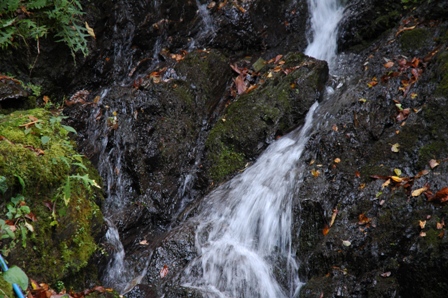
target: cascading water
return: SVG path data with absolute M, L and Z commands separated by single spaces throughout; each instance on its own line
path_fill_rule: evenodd
M 337 49 L 337 26 L 343 15 L 343 7 L 339 5 L 340 0 L 308 0 L 309 10 L 311 17 L 310 19 L 311 23 L 311 41 L 305 51 L 305 54 L 321 60 L 325 60 L 329 64 L 329 68 L 332 70 Z
M 196 234 L 196 245 L 199 257 L 191 262 L 184 273 L 184 286 L 198 289 L 208 297 L 293 297 L 297 294 L 301 284 L 296 274 L 298 266 L 294 258 L 291 243 L 291 213 L 292 195 L 297 179 L 297 165 L 313 124 L 313 114 L 319 104 L 315 103 L 307 114 L 305 123 L 299 132 L 294 132 L 271 145 L 253 166 L 213 192 L 204 200 L 206 203 L 201 212 L 195 219 L 198 223 Z M 342 9 L 336 0 L 309 0 L 313 39 L 305 51 L 307 55 L 328 61 L 330 68 L 336 54 L 336 31 L 337 25 L 342 16 Z M 283 275 L 288 277 L 286 282 L 279 282 L 279 277 L 273 273 L 277 270 L 281 270 Z
M 296 166 L 308 138 L 314 111 L 319 104 L 315 103 L 310 110 L 297 139 L 292 135 L 284 137 L 270 146 L 257 162 L 243 173 L 209 195 L 205 200 L 207 204 L 198 218 L 199 224 L 196 235 L 196 242 L 200 257 L 192 262 L 186 271 L 187 281 L 186 286 L 198 288 L 213 297 L 287 297 L 293 295 L 284 290 L 273 274 L 273 265 L 269 261 L 279 257 L 285 270 L 297 270 L 297 265 L 291 253 L 291 198 L 296 176 Z M 299 285 L 297 278 L 289 281 L 288 289 L 293 290 Z M 197 271 L 202 272 L 200 277 L 194 276 Z

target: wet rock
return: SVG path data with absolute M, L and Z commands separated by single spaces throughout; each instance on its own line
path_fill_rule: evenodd
M 323 124 L 311 137 L 303 156 L 305 162 L 304 181 L 296 195 L 294 235 L 296 235 L 293 246 L 300 247 L 297 254 L 303 265 L 299 270 L 301 278 L 308 281 L 301 291 L 301 297 L 309 297 L 322 295 L 332 297 L 403 297 L 414 295 L 427 297 L 443 295 L 447 288 L 440 266 L 446 265 L 446 238 L 444 230 L 440 225 L 448 208 L 446 204 L 435 204 L 428 201 L 425 195 L 413 196 L 411 191 L 426 186 L 440 190 L 446 183 L 440 176 L 446 169 L 446 163 L 432 170 L 429 164 L 430 159 L 442 160 L 446 154 L 447 136 L 442 128 L 446 125 L 440 113 L 446 113 L 447 96 L 435 93 L 443 81 L 439 75 L 445 52 L 437 50 L 439 46 L 445 47 L 447 42 L 440 39 L 444 34 L 427 23 L 416 24 L 417 35 L 424 30 L 435 39 L 427 43 L 414 41 L 415 48 L 407 52 L 400 39 L 393 40 L 400 28 L 396 27 L 381 37 L 353 60 L 361 62 L 358 67 L 345 72 L 347 88 L 335 89 L 334 99 L 329 102 L 323 102 L 321 112 L 324 116 L 318 121 Z M 414 58 L 424 62 L 408 69 L 421 70 L 417 81 L 408 90 L 402 89 L 403 80 L 387 77 L 386 72 L 393 70 L 404 55 L 410 61 Z M 376 175 L 389 177 L 396 175 L 396 168 L 401 170 L 400 178 L 410 179 L 408 184 L 397 184 L 391 179 L 372 179 Z M 398 71 L 401 79 L 411 78 L 406 67 Z M 397 153 L 391 150 L 392 144 L 400 144 L 400 149 Z M 331 218 L 334 210 L 338 210 L 334 223 L 330 228 Z M 389 70 L 383 65 L 389 60 L 395 63 Z M 402 109 L 413 111 L 403 119 Z M 375 76 L 378 80 L 378 84 L 369 85 Z M 446 20 L 439 20 L 442 28 L 446 25 Z M 427 175 L 420 176 L 423 170 L 429 171 Z M 344 245 L 343 241 L 350 241 L 350 246 Z M 426 222 L 423 228 L 419 223 Z M 320 173 L 312 175 L 313 170 Z
M 23 108 L 26 104 L 28 97 L 28 93 L 22 86 L 19 82 L 13 79 L 8 77 L 4 77 L 0 76 L 0 108 L 2 109 L 19 108 Z

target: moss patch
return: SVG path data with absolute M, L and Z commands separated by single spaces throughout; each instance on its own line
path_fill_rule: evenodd
M 428 40 L 428 39 L 431 35 L 428 31 L 428 30 L 421 28 L 416 28 L 416 29 L 403 32 L 400 37 L 399 42 L 400 40 L 401 48 L 405 51 L 409 51 L 414 49 L 418 49 L 423 47 L 427 44 Z
M 0 218 L 7 219 L 6 208 L 11 199 L 20 195 L 24 198 L 21 204 L 28 206 L 35 217 L 34 221 L 20 217 L 18 227 L 25 222 L 33 227 L 33 233 L 29 229 L 22 238 L 17 232 L 15 240 L 7 239 L 0 242 L 3 253 L 8 255 L 10 263 L 19 265 L 31 278 L 44 282 L 51 283 L 61 279 L 68 274 L 72 274 L 85 267 L 96 248 L 95 239 L 102 223 L 102 215 L 98 203 L 102 198 L 101 190 L 93 185 L 100 178 L 87 160 L 77 153 L 69 136 L 71 128 L 61 124 L 62 117 L 43 109 L 23 110 L 0 116 L 0 175 L 6 178 L 7 189 L 0 203 Z

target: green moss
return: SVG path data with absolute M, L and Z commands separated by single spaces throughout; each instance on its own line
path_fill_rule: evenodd
M 8 202 L 11 197 L 21 193 L 25 198 L 25 202 L 37 218 L 34 222 L 28 221 L 34 228 L 34 233 L 28 232 L 26 239 L 26 246 L 16 245 L 14 250 L 9 252 L 8 258 L 11 263 L 18 264 L 31 278 L 48 283 L 63 279 L 66 275 L 75 273 L 85 266 L 96 249 L 95 238 L 102 222 L 102 214 L 96 203 L 102 200 L 101 191 L 83 183 L 76 175 L 85 175 L 100 182 L 98 174 L 84 157 L 77 153 L 68 135 L 70 131 L 60 123 L 61 117 L 43 109 L 33 109 L 0 116 L 0 136 L 5 137 L 0 143 L 0 175 L 6 177 L 8 189 L 4 196 L 4 202 Z M 70 183 L 70 195 L 64 200 L 67 178 Z M 6 251 L 11 242 L 2 241 L 0 247 Z M 3 212 L 5 206 L 0 201 L 0 218 L 6 218 Z
M 0 272 L 0 297 L 14 297 L 14 292 L 13 294 L 12 286 L 9 282 L 5 281 L 2 277 L 1 270 Z
M 438 64 L 439 62 L 439 66 L 437 72 L 441 78 L 439 83 L 435 92 L 436 95 L 448 97 L 448 51 L 444 51 L 437 59 Z M 447 37 L 448 35 L 448 31 L 446 35 Z
M 427 163 L 432 159 L 436 159 L 440 157 L 442 152 L 443 153 L 446 149 L 446 143 L 442 141 L 434 141 L 427 144 L 425 145 L 421 148 L 420 149 L 418 153 L 419 159 L 422 163 Z
M 401 46 L 402 50 L 409 51 L 415 49 L 419 49 L 423 47 L 427 44 L 428 40 L 428 38 L 432 35 L 425 29 L 421 28 L 417 28 L 417 29 L 406 31 L 401 34 L 399 39 Z
M 243 154 L 234 151 L 223 145 L 222 144 L 222 148 L 219 153 L 211 156 L 212 164 L 210 172 L 211 172 L 211 178 L 215 181 L 222 181 L 226 176 L 230 175 L 243 168 L 245 164 L 245 159 Z

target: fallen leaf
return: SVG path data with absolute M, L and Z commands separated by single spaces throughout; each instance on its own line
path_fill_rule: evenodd
M 421 237 L 426 237 L 426 233 L 422 231 L 421 231 L 419 235 Z
M 332 226 L 334 223 L 336 217 L 338 213 L 338 209 L 336 208 L 334 209 L 333 210 L 333 211 L 331 219 L 329 226 L 329 227 L 333 227 Z
M 312 168 L 311 173 L 313 176 L 313 177 L 317 178 L 320 174 L 320 171 L 318 170 L 313 169 Z
M 443 229 L 444 225 L 445 224 L 441 222 L 437 222 L 436 225 L 436 227 L 438 230 Z
M 424 229 L 426 224 L 426 220 L 423 221 L 419 220 L 419 225 L 421 229 Z
M 438 202 L 443 203 L 448 201 L 448 187 L 444 187 L 435 194 L 429 201 L 434 201 Z
M 400 145 L 397 143 L 396 143 L 392 145 L 391 150 L 391 151 L 396 153 L 400 151 L 399 150 Z
M 167 265 L 164 265 L 162 269 L 160 271 L 160 277 L 163 278 L 168 274 L 169 270 Z
M 382 184 L 382 189 L 383 189 L 389 186 L 391 181 L 392 180 L 388 179 Z
M 96 38 L 93 28 L 90 27 L 87 22 L 85 22 L 85 26 L 89 35 L 92 36 L 95 40 Z
M 335 160 L 334 158 L 334 163 L 340 163 L 341 161 L 341 159 L 340 158 L 336 158 Z
M 378 83 L 377 78 L 375 77 L 373 77 L 371 81 L 368 83 L 367 84 L 369 88 L 371 88 L 377 85 Z
M 236 85 L 238 94 L 240 95 L 245 93 L 247 89 L 247 87 L 244 79 L 241 75 L 234 79 L 235 85 Z
M 404 181 L 404 179 L 397 176 L 392 176 L 390 177 L 394 182 L 399 183 L 400 183 Z
M 397 176 L 401 176 L 402 172 L 400 169 L 396 168 L 393 170 L 396 175 Z
M 414 197 L 420 196 L 423 192 L 424 192 L 428 190 L 428 189 L 426 186 L 415 190 L 410 194 Z
M 385 272 L 379 275 L 382 277 L 388 277 L 392 274 L 390 273 L 392 272 L 389 271 Z
M 342 243 L 344 246 L 348 246 L 347 247 L 351 245 L 351 242 L 347 240 L 343 240 Z
M 369 218 L 363 213 L 361 213 L 358 217 L 358 223 L 359 225 L 363 225 L 367 224 L 371 222 L 371 218 Z
M 396 34 L 396 37 L 401 33 L 405 31 L 412 30 L 416 27 L 414 26 L 410 26 L 412 27 L 404 27 L 399 29 Z
M 440 164 L 436 161 L 438 160 L 432 159 L 429 161 L 429 164 L 431 168 L 432 169 L 433 169 L 439 165 Z
M 394 62 L 390 61 L 389 61 L 383 65 L 385 68 L 390 68 L 394 66 Z
M 338 128 L 336 124 L 333 124 L 332 126 L 332 130 L 336 132 L 338 131 Z
M 443 230 L 438 234 L 438 238 L 440 238 L 440 239 L 444 237 L 444 235 L 445 231 Z
M 328 234 L 330 229 L 328 225 L 325 225 L 322 231 L 322 233 L 324 236 Z
M 148 241 L 144 239 L 145 240 L 140 241 L 139 244 L 142 245 L 149 245 Z

